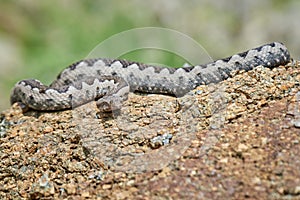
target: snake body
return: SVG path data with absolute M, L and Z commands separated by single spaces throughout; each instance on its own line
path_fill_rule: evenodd
M 18 102 L 27 107 L 36 110 L 46 110 L 51 111 L 69 109 L 86 103 L 93 100 L 97 100 L 98 108 L 103 111 L 109 111 L 120 108 L 122 101 L 126 100 L 129 92 L 139 91 L 145 93 L 155 93 L 182 96 L 199 85 L 219 82 L 228 78 L 233 70 L 250 70 L 260 65 L 271 68 L 287 64 L 290 60 L 290 55 L 286 47 L 281 43 L 273 42 L 235 55 L 206 64 L 179 68 L 172 68 L 149 65 L 141 63 L 118 59 L 90 59 L 82 60 L 71 65 L 62 71 L 54 82 L 50 86 L 46 86 L 39 81 L 34 79 L 22 80 L 17 83 L 13 89 L 11 95 L 11 104 Z

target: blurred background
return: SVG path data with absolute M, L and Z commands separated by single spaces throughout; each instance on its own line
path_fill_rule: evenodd
M 300 0 L 288 0 L 284 1 L 276 0 L 191 0 L 187 1 L 173 0 L 154 0 L 150 1 L 132 0 L 123 1 L 121 0 L 99 1 L 89 0 L 57 0 L 45 1 L 23 0 L 0 0 L 0 111 L 9 107 L 9 97 L 11 89 L 18 80 L 29 78 L 36 78 L 49 85 L 54 80 L 59 72 L 70 64 L 84 58 L 100 43 L 115 34 L 135 28 L 150 27 L 160 27 L 172 29 L 187 35 L 202 45 L 213 59 L 221 58 L 242 51 L 273 41 L 282 41 L 289 49 L 293 58 L 299 59 L 300 51 L 300 11 Z M 121 57 L 142 62 L 157 62 L 171 66 L 181 66 L 185 61 L 173 54 L 161 51 L 154 54 L 161 59 L 157 60 L 146 59 L 149 52 L 145 51 L 141 52 L 133 51 Z M 107 51 L 113 51 L 119 47 L 116 43 L 113 48 Z M 192 53 L 187 50 L 187 54 Z

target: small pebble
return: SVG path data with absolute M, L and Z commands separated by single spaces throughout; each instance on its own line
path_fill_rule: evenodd
M 296 128 L 300 128 L 300 119 L 296 119 L 298 120 L 294 120 L 293 123 Z

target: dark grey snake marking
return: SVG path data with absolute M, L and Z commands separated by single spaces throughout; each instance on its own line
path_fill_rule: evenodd
M 40 81 L 32 79 L 19 81 L 12 90 L 11 97 L 11 104 L 17 102 L 26 107 L 36 110 L 44 110 L 51 111 L 69 109 L 86 103 L 93 100 L 97 100 L 97 105 L 101 111 L 109 111 L 119 109 L 123 101 L 127 99 L 128 91 L 137 91 L 147 93 L 155 93 L 173 95 L 178 97 L 182 96 L 199 85 L 219 82 L 228 78 L 233 70 L 250 70 L 260 65 L 271 68 L 287 64 L 290 60 L 290 55 L 287 49 L 282 43 L 274 42 L 235 55 L 206 64 L 180 68 L 175 68 L 161 67 L 123 60 L 115 59 L 90 59 L 77 62 L 69 66 L 60 73 L 57 78 L 49 87 L 42 84 Z

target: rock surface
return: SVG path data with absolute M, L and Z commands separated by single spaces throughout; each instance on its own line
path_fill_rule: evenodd
M 297 63 L 289 66 L 282 66 L 272 70 L 260 67 L 249 72 L 236 72 L 233 77 L 218 84 L 198 87 L 183 98 L 177 98 L 160 95 L 146 95 L 130 94 L 129 98 L 120 112 L 109 114 L 98 113 L 94 101 L 73 110 L 43 113 L 32 111 L 25 113 L 16 105 L 3 112 L 0 119 L 0 196 L 4 199 L 30 198 L 35 199 L 45 198 L 104 199 L 273 199 L 300 199 L 300 91 L 300 69 Z

